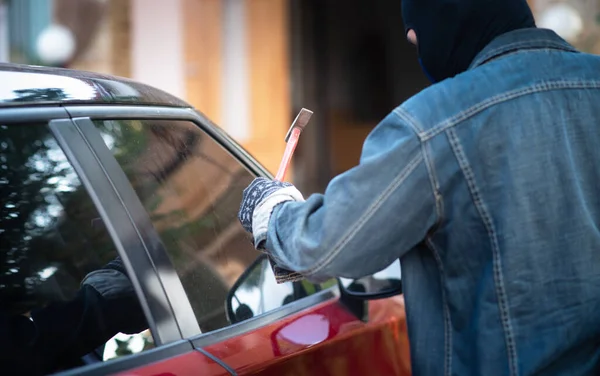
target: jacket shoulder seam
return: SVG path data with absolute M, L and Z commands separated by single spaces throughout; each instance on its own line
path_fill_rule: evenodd
M 426 141 L 447 130 L 465 121 L 491 107 L 498 104 L 527 95 L 539 92 L 567 89 L 600 89 L 600 81 L 593 80 L 587 81 L 567 81 L 562 80 L 558 81 L 549 81 L 536 84 L 528 87 L 506 92 L 492 97 L 482 101 L 452 117 L 441 122 L 429 129 L 421 133 L 419 137 L 422 141 Z
M 428 173 L 432 192 L 436 208 L 436 215 L 437 217 L 433 229 L 434 229 L 442 222 L 443 214 L 443 196 L 442 196 L 439 182 L 429 147 L 428 142 L 422 140 L 420 135 L 424 133 L 423 130 L 424 129 L 417 119 L 405 110 L 400 107 L 394 110 L 395 115 L 405 122 L 411 127 L 416 134 L 420 142 L 421 149 Z
M 412 173 L 423 161 L 423 157 L 420 152 L 415 155 L 401 172 L 386 188 L 367 209 L 364 214 L 358 221 L 353 224 L 332 248 L 332 251 L 328 253 L 311 268 L 306 270 L 300 271 L 301 274 L 306 276 L 316 273 L 329 265 L 372 217 L 385 202 L 396 190 Z
M 415 133 L 421 141 L 421 134 L 425 133 L 424 128 L 417 119 L 404 109 L 400 106 L 400 107 L 396 108 L 393 112 L 399 119 L 407 123 L 407 124 Z

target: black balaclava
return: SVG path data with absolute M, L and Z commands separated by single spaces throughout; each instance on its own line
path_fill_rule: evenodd
M 467 70 L 469 66 L 479 52 L 494 39 L 502 34 L 519 29 L 535 27 L 534 18 L 526 0 L 402 0 L 402 8 L 405 31 L 413 29 L 417 36 L 419 57 L 424 70 L 434 83 L 454 76 Z

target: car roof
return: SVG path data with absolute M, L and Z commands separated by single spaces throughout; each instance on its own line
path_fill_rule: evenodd
M 179 107 L 191 107 L 188 103 L 159 89 L 124 78 L 89 72 L 67 69 L 5 63 L 0 63 L 0 108 L 7 107 L 43 105 L 80 104 L 128 104 Z

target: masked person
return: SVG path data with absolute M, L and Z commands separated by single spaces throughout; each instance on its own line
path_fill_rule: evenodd
M 526 0 L 403 0 L 403 16 L 408 38 L 416 44 L 422 65 L 435 84 L 400 105 L 377 126 L 365 141 L 359 165 L 331 180 L 324 194 L 314 194 L 305 200 L 293 186 L 259 178 L 245 190 L 239 217 L 246 229 L 252 232 L 256 247 L 265 251 L 277 266 L 317 282 L 333 277 L 357 278 L 376 273 L 400 258 L 414 375 L 600 375 L 600 190 L 600 57 L 580 53 L 551 30 L 537 29 Z
M 0 365 L 3 372 L 8 375 L 43 375 L 83 365 L 80 359 L 102 345 L 119 332 L 135 334 L 149 327 L 121 258 L 117 257 L 102 268 L 89 273 L 81 283 L 81 287 L 74 298 L 65 302 L 56 302 L 33 310 L 29 318 L 22 315 L 8 314 L 0 310 Z

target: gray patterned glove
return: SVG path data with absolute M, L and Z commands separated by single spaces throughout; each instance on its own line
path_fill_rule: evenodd
M 269 196 L 281 189 L 292 186 L 292 184 L 275 181 L 262 177 L 258 177 L 243 192 L 243 196 L 241 206 L 238 214 L 238 218 L 245 230 L 251 233 L 254 231 L 252 226 L 254 210 Z
M 270 218 L 275 207 L 287 201 L 305 201 L 302 195 L 291 183 L 284 183 L 263 178 L 256 178 L 244 192 L 238 218 L 245 229 L 253 235 L 254 248 L 262 250 L 266 241 Z M 275 275 L 277 283 L 282 283 L 290 281 L 296 281 L 304 278 L 299 274 L 276 265 L 270 256 L 268 257 Z
M 238 218 L 245 229 L 253 235 L 254 245 L 256 249 L 261 249 L 265 242 L 267 235 L 270 218 L 275 207 L 288 201 L 305 201 L 302 195 L 291 183 L 284 183 L 263 178 L 256 178 L 244 192 Z

